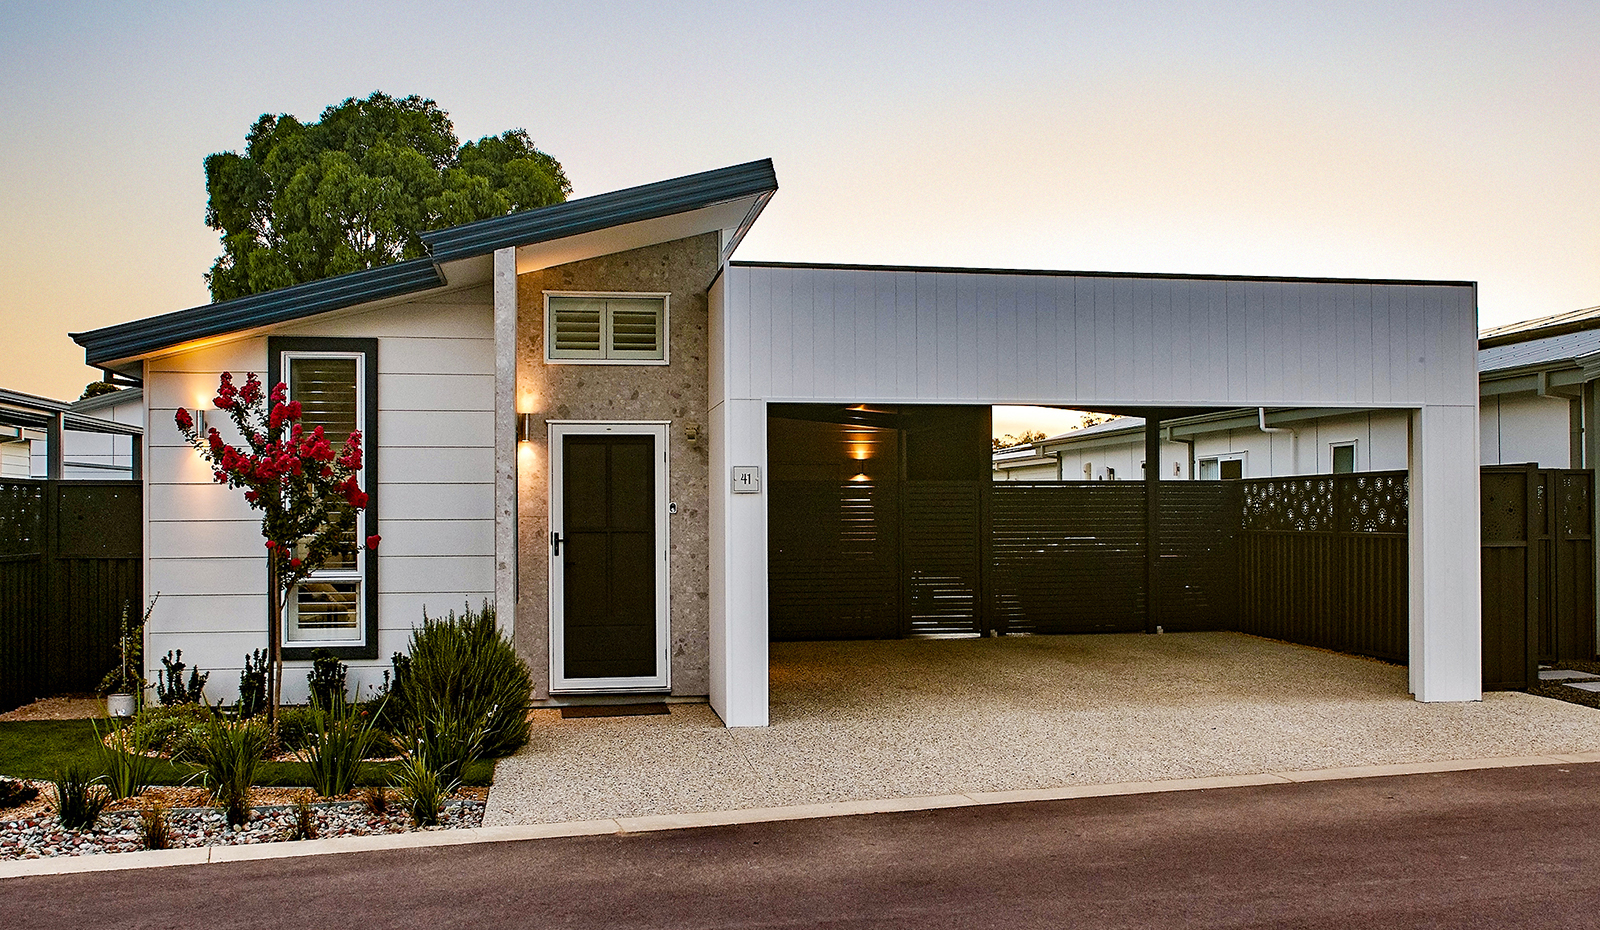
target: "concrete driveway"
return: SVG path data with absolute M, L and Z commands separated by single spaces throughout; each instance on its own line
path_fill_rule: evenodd
M 1435 761 L 1584 752 L 1600 749 L 1600 711 L 1518 693 L 1491 693 L 1479 704 L 1418 704 L 1407 694 L 1405 668 L 1231 633 L 1195 633 L 773 644 L 771 661 L 772 727 L 729 730 L 705 704 L 672 704 L 671 715 L 563 720 L 553 709 L 536 711 L 532 741 L 523 751 L 499 764 L 485 825 L 539 823 L 862 800 Z

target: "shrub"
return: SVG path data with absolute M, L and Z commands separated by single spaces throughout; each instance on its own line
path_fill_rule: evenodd
M 387 787 L 383 785 L 367 786 L 362 792 L 362 801 L 370 813 L 380 815 L 386 813 L 389 808 L 389 799 Z
M 446 799 L 459 783 L 445 779 L 437 770 L 428 765 L 426 758 L 414 750 L 406 753 L 396 770 L 396 788 L 400 791 L 402 804 L 416 827 L 437 825 Z
M 53 782 L 56 791 L 58 816 L 63 827 L 70 829 L 85 829 L 93 827 L 104 808 L 112 800 L 96 776 L 91 778 L 84 769 L 75 765 L 70 767 L 64 775 L 58 773 Z
M 126 693 L 141 696 L 146 683 L 142 677 L 143 628 L 148 621 L 159 594 L 151 602 L 137 625 L 130 624 L 131 603 L 125 602 L 121 613 L 118 643 L 119 663 L 104 675 L 98 689 L 100 694 Z
M 283 749 L 290 752 L 299 752 L 310 745 L 316 725 L 312 707 L 290 707 L 280 709 L 278 717 L 278 740 Z
M 423 617 L 423 626 L 412 630 L 407 659 L 397 660 L 390 699 L 398 703 L 405 734 L 430 741 L 462 738 L 480 728 L 483 732 L 481 751 L 485 757 L 509 755 L 528 741 L 529 733 L 527 713 L 533 687 L 528 669 L 497 625 L 493 607 L 486 602 L 477 613 L 467 608 L 458 620 L 453 610 L 445 619 Z
M 266 709 L 268 695 L 267 656 L 266 650 L 258 649 L 245 655 L 243 670 L 240 677 L 240 697 L 239 706 L 241 715 L 247 718 L 252 717 Z
M 311 805 L 308 797 L 303 794 L 295 798 L 292 807 L 294 821 L 289 830 L 288 839 L 292 841 L 314 839 L 318 837 L 318 824 L 315 812 Z
M 0 777 L 0 810 L 19 807 L 32 801 L 38 796 L 39 789 L 29 783 Z
M 117 800 L 142 794 L 150 785 L 154 776 L 154 764 L 152 760 L 134 747 L 129 731 L 132 727 L 114 728 L 103 737 L 95 724 L 98 752 L 100 757 L 102 777 L 113 799 Z
M 326 649 L 316 649 L 311 653 L 312 667 L 307 677 L 311 703 L 325 707 L 332 707 L 336 701 L 342 704 L 346 699 L 347 666 Z
M 160 753 L 175 757 L 190 754 L 202 735 L 206 724 L 215 713 L 204 704 L 181 704 L 173 706 L 148 706 L 142 709 L 124 729 L 129 747 L 134 751 L 144 753 Z
M 203 767 L 204 780 L 213 800 L 223 807 L 227 821 L 231 826 L 242 826 L 248 818 L 251 808 L 251 789 L 270 742 L 270 732 L 261 720 L 228 721 L 220 715 L 214 715 L 207 723 L 200 741 L 195 748 L 196 759 Z
M 328 706 L 316 704 L 310 709 L 313 729 L 304 748 L 296 751 L 296 755 L 306 767 L 312 785 L 321 797 L 340 797 L 350 792 L 365 765 L 364 761 L 374 740 L 371 715 L 362 720 L 354 707 L 339 699 Z
M 140 809 L 140 837 L 143 848 L 147 850 L 168 849 L 171 845 L 172 838 L 166 808 L 158 802 Z
M 186 686 L 183 681 L 183 673 L 187 666 L 181 659 L 182 654 L 181 650 L 170 651 L 162 659 L 164 670 L 158 673 L 157 686 L 157 696 L 159 703 L 166 706 L 201 703 L 203 698 L 203 687 L 209 677 L 209 672 L 202 674 L 197 666 L 191 670 Z

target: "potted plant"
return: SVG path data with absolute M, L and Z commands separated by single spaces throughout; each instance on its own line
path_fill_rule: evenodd
M 130 605 L 125 602 L 120 621 L 119 652 L 119 663 L 109 671 L 100 683 L 99 691 L 106 696 L 108 714 L 113 717 L 132 717 L 146 684 L 141 674 L 142 666 L 143 627 L 150 614 L 148 608 L 137 626 L 129 626 Z M 156 601 L 152 599 L 150 609 Z

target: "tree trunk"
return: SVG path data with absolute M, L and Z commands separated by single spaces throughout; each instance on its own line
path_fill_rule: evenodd
M 278 715 L 281 698 L 282 672 L 282 634 L 283 612 L 285 597 L 280 585 L 279 557 L 275 550 L 269 556 L 269 605 L 268 692 L 268 724 L 273 736 L 277 735 Z

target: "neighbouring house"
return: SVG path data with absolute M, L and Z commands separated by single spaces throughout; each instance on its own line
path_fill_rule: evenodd
M 1544 468 L 1592 468 L 1600 455 L 1600 431 L 1589 426 L 1597 422 L 1596 385 L 1600 380 L 1600 311 L 1599 307 L 1511 324 L 1482 332 L 1479 339 L 1479 460 L 1481 465 L 1535 464 Z M 1408 464 L 1408 418 L 1402 411 L 1311 408 L 1233 409 L 1168 420 L 1163 423 L 1160 476 L 1163 480 L 1244 478 L 1406 469 Z M 1144 480 L 1145 455 L 1144 419 L 1130 415 L 1000 451 L 992 455 L 995 481 Z
M 136 477 L 143 420 L 142 393 L 134 387 L 71 403 L 0 388 L 0 478 L 124 479 Z
M 789 566 L 820 537 L 808 536 L 807 482 L 833 485 L 833 505 L 816 519 L 839 522 L 838 487 L 860 489 L 847 507 L 887 507 L 877 492 L 896 476 L 922 489 L 988 483 L 990 404 L 1117 407 L 1160 420 L 1248 407 L 1386 409 L 1410 423 L 1410 687 L 1420 701 L 1478 700 L 1476 290 L 1470 282 L 1366 281 L 733 262 L 733 252 L 778 188 L 770 161 L 758 161 L 424 234 L 428 257 L 74 335 L 91 365 L 141 382 L 145 417 L 146 591 L 162 593 L 147 630 L 147 657 L 182 647 L 185 659 L 213 671 L 210 697 L 229 698 L 245 654 L 266 644 L 265 562 L 257 522 L 235 493 L 219 487 L 170 423 L 177 406 L 206 411 L 220 372 L 262 372 L 335 436 L 361 429 L 369 451 L 362 482 L 372 496 L 360 533 L 381 532 L 382 547 L 318 574 L 293 597 L 283 645 L 292 665 L 325 647 L 346 660 L 359 687 L 373 686 L 420 617 L 490 600 L 535 674 L 540 699 L 633 693 L 705 697 L 730 727 L 767 724 L 773 553 Z

